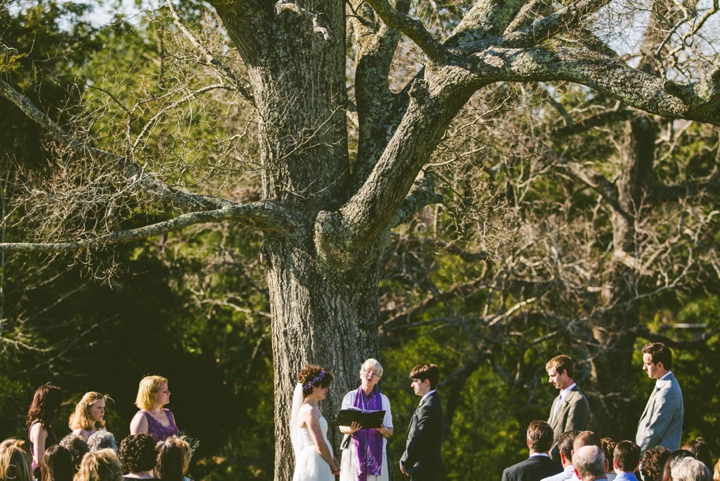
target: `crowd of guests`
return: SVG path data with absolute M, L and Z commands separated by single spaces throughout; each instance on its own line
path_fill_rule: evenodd
M 720 460 L 714 465 L 705 438 L 699 437 L 684 444 L 681 449 L 673 451 L 661 445 L 651 448 L 642 453 L 639 445 L 632 441 L 624 440 L 617 443 L 609 438 L 601 438 L 593 431 L 567 431 L 561 435 L 557 443 L 561 463 L 554 462 L 549 455 L 553 445 L 553 431 L 546 421 L 532 421 L 527 430 L 527 444 L 530 451 L 529 458 L 505 469 L 502 476 L 502 481 L 594 481 L 598 480 L 621 481 L 720 481 Z
M 574 363 L 567 355 L 558 355 L 545 364 L 549 382 L 560 391 L 551 406 L 548 421 L 533 421 L 527 429 L 527 445 L 530 451 L 529 458 L 505 469 L 502 476 L 502 481 L 594 481 L 598 480 L 621 481 L 720 481 L 720 461 L 713 467 L 709 449 L 703 438 L 694 439 L 681 446 L 684 406 L 681 388 L 673 372 L 672 351 L 661 342 L 648 343 L 642 350 L 643 370 L 655 383 L 638 423 L 634 441 L 626 440 L 616 443 L 612 439 L 599 437 L 596 433 L 586 430 L 590 409 L 587 399 L 574 381 Z
M 188 439 L 181 435 L 171 411 L 165 407 L 171 398 L 167 379 L 160 376 L 146 376 L 140 383 L 135 404 L 140 409 L 130 424 L 130 434 L 117 446 L 115 438 L 105 427 L 105 405 L 112 398 L 97 392 L 88 392 L 80 400 L 68 423 L 72 433 L 58 441 L 52 425 L 60 413 L 63 403 L 62 389 L 49 383 L 38 388 L 28 411 L 28 442 L 13 438 L 0 442 L 0 481 L 114 481 L 143 479 L 169 481 L 192 481 L 186 477 L 193 451 Z

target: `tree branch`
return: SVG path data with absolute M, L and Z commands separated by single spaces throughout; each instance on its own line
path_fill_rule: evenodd
M 588 118 L 580 122 L 567 125 L 550 133 L 551 137 L 558 138 L 565 137 L 578 134 L 589 130 L 595 127 L 598 127 L 617 122 L 634 119 L 640 115 L 636 111 L 625 109 L 620 110 L 613 110 L 601 113 Z
M 458 54 L 466 55 L 484 50 L 491 45 L 508 48 L 517 47 L 531 47 L 551 38 L 560 32 L 567 31 L 581 20 L 608 4 L 611 0 L 580 0 L 554 13 L 534 22 L 530 27 L 498 37 L 467 43 L 458 48 Z
M 609 181 L 602 175 L 589 168 L 586 167 L 563 156 L 561 165 L 565 167 L 574 177 L 580 180 L 600 194 L 606 202 L 608 202 L 616 212 L 631 222 L 631 215 L 622 209 L 618 199 L 618 194 L 614 184 Z
M 176 25 L 188 40 L 202 55 L 206 65 L 213 68 L 240 93 L 243 97 L 254 105 L 255 103 L 250 87 L 244 82 L 239 79 L 232 70 L 213 55 L 208 48 L 201 44 L 189 30 L 184 25 L 178 15 L 173 5 L 171 0 L 167 0 L 167 4 L 169 8 Z
M 76 251 L 88 248 L 102 248 L 106 246 L 126 243 L 182 229 L 188 226 L 203 223 L 216 223 L 228 220 L 233 220 L 257 227 L 265 231 L 288 233 L 294 231 L 294 224 L 291 216 L 285 209 L 270 201 L 263 201 L 254 203 L 221 208 L 216 210 L 195 212 L 181 215 L 173 219 L 134 229 L 114 232 L 100 237 L 69 242 L 31 243 L 0 243 L 0 251 L 49 252 Z
M 390 4 L 388 0 L 368 0 L 368 2 L 385 23 L 390 27 L 400 31 L 409 37 L 428 57 L 432 61 L 439 64 L 445 64 L 450 55 L 443 45 L 429 32 L 419 20 L 410 17 L 398 11 Z
M 443 198 L 442 196 L 434 192 L 434 179 L 431 171 L 427 171 L 423 177 L 416 180 L 410 193 L 405 199 L 390 224 L 392 228 L 410 220 L 415 214 L 428 205 L 442 202 Z
M 146 173 L 144 168 L 133 162 L 128 162 L 126 158 L 105 150 L 99 149 L 79 141 L 66 132 L 56 123 L 34 105 L 29 99 L 18 92 L 4 80 L 0 79 L 0 94 L 14 104 L 27 116 L 45 130 L 47 134 L 79 154 L 88 156 L 98 161 L 109 161 L 115 163 L 130 177 L 137 177 L 139 184 L 149 191 L 153 192 L 172 205 L 189 210 L 206 209 L 217 209 L 223 206 L 235 206 L 233 202 L 217 197 L 195 194 L 169 187 Z
M 559 80 L 575 82 L 595 89 L 639 109 L 668 118 L 682 118 L 720 125 L 720 95 L 712 94 L 712 89 L 704 89 L 711 82 L 720 82 L 715 76 L 720 70 L 711 70 L 703 82 L 683 86 L 684 99 L 666 91 L 662 79 L 630 67 L 616 59 L 607 57 L 591 51 L 561 47 L 551 49 L 533 48 L 524 49 L 489 47 L 484 51 L 468 57 L 466 68 L 475 74 L 477 82 L 518 81 L 540 81 Z M 695 90 L 703 92 L 702 97 Z M 717 84 L 712 84 L 712 88 L 717 88 Z

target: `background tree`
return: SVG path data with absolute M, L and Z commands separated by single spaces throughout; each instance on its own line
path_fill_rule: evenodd
M 410 4 L 375 1 L 350 6 L 347 18 L 343 2 L 279 3 L 244 1 L 212 3 L 243 63 L 224 50 L 209 48 L 177 23 L 175 36 L 184 35 L 199 55 L 175 58 L 177 65 L 160 64 L 158 81 L 137 86 L 144 99 L 121 100 L 106 87 L 107 104 L 63 129 L 3 81 L 2 94 L 50 132 L 57 166 L 42 188 L 17 197 L 26 224 L 32 226 L 38 243 L 4 243 L 4 249 L 32 251 L 85 250 L 135 240 L 202 223 L 246 224 L 262 229 L 272 327 L 275 383 L 276 478 L 290 477 L 292 461 L 286 430 L 294 374 L 307 360 L 331 366 L 339 385 L 324 409 L 335 413 L 341 393 L 355 385 L 355 371 L 363 358 L 378 353 L 378 282 L 391 227 L 400 225 L 426 204 L 438 201 L 429 172 L 421 175 L 453 121 L 475 92 L 502 81 L 564 81 L 582 84 L 648 113 L 718 124 L 718 63 L 701 61 L 692 83 L 668 82 L 666 76 L 648 74 L 604 50 L 583 29 L 593 27 L 592 15 L 607 2 L 580 1 L 558 9 L 541 4 L 477 2 L 450 28 L 432 33 L 409 15 Z M 526 306 L 535 303 L 544 286 L 538 266 L 512 255 L 501 262 L 523 273 L 523 278 L 501 274 L 488 263 L 485 274 L 491 279 L 480 324 L 495 330 L 481 336 L 489 349 L 493 345 L 506 359 L 518 359 L 515 380 L 526 379 L 528 342 L 507 343 L 521 326 L 533 346 L 557 335 L 532 319 L 554 319 L 574 328 L 576 321 L 543 311 L 535 318 Z M 211 104 L 226 122 L 233 113 L 254 108 L 258 155 L 233 141 L 239 125 L 229 123 L 228 136 L 215 139 L 217 155 L 203 155 L 210 142 L 188 145 L 185 132 L 211 125 L 207 118 L 195 115 L 195 108 L 208 109 Z M 424 55 L 402 90 L 392 91 L 389 78 L 402 32 Z M 506 168 L 504 201 L 513 211 L 543 170 L 524 172 Z M 346 120 L 347 98 L 345 77 L 348 31 L 354 67 L 354 96 L 357 113 L 357 140 L 349 141 Z M 235 177 L 202 174 L 240 174 L 241 181 L 253 183 L 253 164 L 262 184 L 261 198 L 232 195 L 240 187 Z M 526 225 L 499 234 L 497 239 L 525 239 L 522 250 L 543 251 Z M 554 243 L 548 243 L 544 257 L 555 273 L 561 265 Z M 494 361 L 498 355 L 480 346 L 472 362 Z M 194 69 L 200 62 L 213 67 L 211 84 Z M 580 323 L 596 334 L 593 323 L 602 309 Z M 220 159 L 208 167 L 195 161 L 199 156 Z M 555 290 L 545 301 L 570 301 Z M 578 338 L 592 348 L 596 335 Z M 549 225 L 558 218 L 543 214 Z M 217 94 L 228 90 L 230 102 Z M 504 371 L 502 362 L 494 363 L 499 373 Z M 201 96 L 213 103 L 193 102 Z M 498 294 L 516 292 L 516 299 Z

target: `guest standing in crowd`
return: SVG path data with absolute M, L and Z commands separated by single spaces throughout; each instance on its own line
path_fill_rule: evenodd
M 154 472 L 157 478 L 163 481 L 184 481 L 185 477 L 184 475 L 183 464 L 184 459 L 182 446 L 178 437 L 172 436 L 161 442 L 157 446 L 158 451 L 157 462 Z
M 23 442 L 14 438 L 10 438 L 0 442 L 0 475 L 4 480 L 13 481 L 33 481 L 31 465 L 31 459 L 22 447 Z
M 571 358 L 565 355 L 560 355 L 553 358 L 546 363 L 546 370 L 549 382 L 560 392 L 553 402 L 547 422 L 553 430 L 553 441 L 554 445 L 550 453 L 551 458 L 556 462 L 560 462 L 557 445 L 560 435 L 568 431 L 575 430 L 582 431 L 586 429 L 589 413 L 589 403 L 574 381 L 574 364 Z
M 178 443 L 181 448 L 183 457 L 183 465 L 184 481 L 192 481 L 187 475 L 190 467 L 190 463 L 192 458 L 193 453 L 193 449 L 187 441 L 185 437 L 181 436 L 182 437 L 176 438 Z
M 662 445 L 671 450 L 676 450 L 680 447 L 684 410 L 682 391 L 672 371 L 672 353 L 663 343 L 649 343 L 643 349 L 643 368 L 651 379 L 656 379 L 656 384 L 639 422 L 636 437 L 636 442 L 643 452 L 657 445 Z
M 613 466 L 617 475 L 614 481 L 638 481 L 634 473 L 637 469 L 640 462 L 640 448 L 633 442 L 625 440 L 617 444 L 614 449 L 613 458 Z
M 657 446 L 646 451 L 642 456 L 639 468 L 640 475 L 643 481 L 661 481 L 665 464 L 671 453 L 670 450 L 662 446 Z
M 79 469 L 83 457 L 89 450 L 88 444 L 79 436 L 73 434 L 69 434 L 60 440 L 59 444 L 69 450 L 72 458 L 73 466 L 73 473 L 75 474 Z
M 167 379 L 160 376 L 146 376 L 140 382 L 135 404 L 140 410 L 133 418 L 130 425 L 130 434 L 148 433 L 154 437 L 156 441 L 161 441 L 170 436 L 180 434 L 172 412 L 164 407 L 170 402 L 170 393 Z
M 59 414 L 62 408 L 63 396 L 61 388 L 47 383 L 38 388 L 34 395 L 33 400 L 28 412 L 28 418 L 27 422 L 30 453 L 32 457 L 32 471 L 35 478 L 40 479 L 41 475 L 40 461 L 42 460 L 46 449 L 58 442 L 57 438 L 52 427 L 52 423 Z
M 559 473 L 563 471 L 560 465 L 551 460 L 548 453 L 553 444 L 553 431 L 549 424 L 543 421 L 532 421 L 527 428 L 526 438 L 526 442 L 529 449 L 529 458 L 505 469 L 502 475 L 502 481 L 539 481 L 545 478 Z
M 440 397 L 436 390 L 440 375 L 439 368 L 433 364 L 419 364 L 412 369 L 409 376 L 415 395 L 421 396 L 420 403 L 411 420 L 407 436 L 406 449 L 400 460 L 400 467 L 403 474 L 411 477 L 411 481 L 422 480 L 432 481 L 445 471 L 441 453 L 441 443 L 443 431 L 443 411 Z
M 342 452 L 340 481 L 356 481 L 360 479 L 367 481 L 387 481 L 389 478 L 386 452 L 387 440 L 393 433 L 393 427 L 390 403 L 386 395 L 380 393 L 377 385 L 383 375 L 383 368 L 376 359 L 368 359 L 362 365 L 359 373 L 361 382 L 361 386 L 356 390 L 351 391 L 346 394 L 342 402 L 341 409 L 350 409 L 354 408 L 367 411 L 386 411 L 380 428 L 364 429 L 354 421 L 351 426 L 339 426 L 340 431 L 347 436 L 351 437 L 347 446 Z
M 699 460 L 692 457 L 687 457 L 676 461 L 671 467 L 671 475 L 673 481 L 712 481 L 712 474 L 705 464 Z
M 111 398 L 98 392 L 89 392 L 85 394 L 77 405 L 75 410 L 69 419 L 69 428 L 73 430 L 73 434 L 77 435 L 87 442 L 90 436 L 105 426 L 104 418 L 106 410 L 106 401 L 111 401 Z
M 94 452 L 98 451 L 102 449 L 111 449 L 117 452 L 117 447 L 115 439 L 113 434 L 109 432 L 104 429 L 101 429 L 95 433 L 90 436 L 87 443 L 90 451 Z
M 80 469 L 74 479 L 74 481 L 122 481 L 122 467 L 114 451 L 110 449 L 104 449 L 93 453 L 91 451 L 85 455 L 81 464 Z
M 576 476 L 582 481 L 597 481 L 607 479 L 606 468 L 606 461 L 602 452 L 601 448 L 595 445 L 586 445 L 575 451 L 573 458 L 574 467 Z
M 40 481 L 73 481 L 75 470 L 73 463 L 72 455 L 69 449 L 61 445 L 57 444 L 49 447 L 46 451 L 41 462 L 42 476 Z
M 713 469 L 712 457 L 708 445 L 703 437 L 699 437 L 695 439 L 690 441 L 683 445 L 681 449 L 686 450 L 692 453 L 699 461 L 703 462 L 710 471 L 714 470 Z
M 542 479 L 542 481 L 566 481 L 570 479 L 574 476 L 574 468 L 572 462 L 572 456 L 574 440 L 580 431 L 573 430 L 565 432 L 561 435 L 557 442 L 557 445 L 560 456 L 563 471 L 559 473 Z
M 155 440 L 151 435 L 144 433 L 139 434 L 130 435 L 121 442 L 118 453 L 124 474 L 123 480 L 130 480 L 143 479 L 150 480 L 158 479 L 151 473 L 157 462 L 157 449 Z

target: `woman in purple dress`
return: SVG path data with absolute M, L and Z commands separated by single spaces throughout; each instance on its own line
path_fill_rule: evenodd
M 169 409 L 163 407 L 170 402 L 170 393 L 167 379 L 160 376 L 147 376 L 141 380 L 135 403 L 140 410 L 133 418 L 130 425 L 131 434 L 147 433 L 151 435 L 159 442 L 170 436 L 179 434 L 179 430 L 175 422 L 173 414 Z
M 30 452 L 32 456 L 32 464 L 33 476 L 39 479 L 41 475 L 40 462 L 43 458 L 46 449 L 59 442 L 52 428 L 52 422 L 59 414 L 62 408 L 63 395 L 61 388 L 55 386 L 50 383 L 46 383 L 38 388 L 35 393 L 33 400 L 28 412 L 28 420 L 27 420 L 29 444 Z

